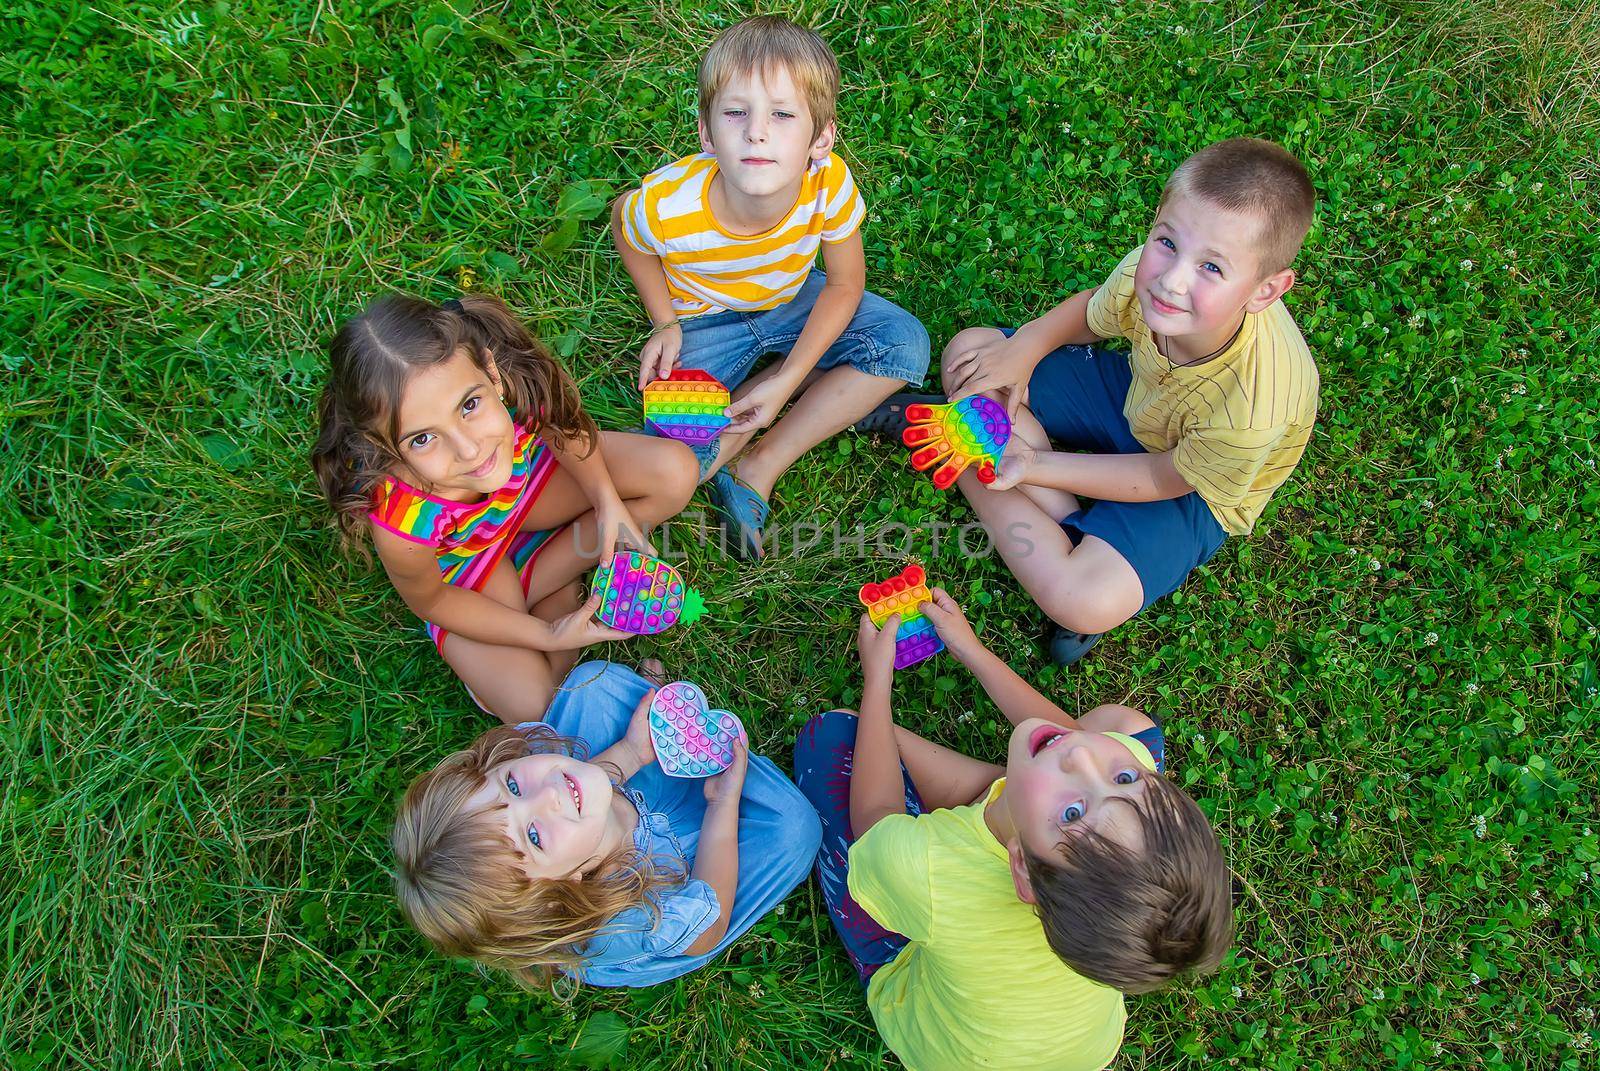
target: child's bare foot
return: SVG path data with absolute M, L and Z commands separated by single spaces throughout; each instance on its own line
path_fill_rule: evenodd
M 658 688 L 663 686 L 666 682 L 666 677 L 664 665 L 658 658 L 648 658 L 641 661 L 638 666 L 638 673 Z

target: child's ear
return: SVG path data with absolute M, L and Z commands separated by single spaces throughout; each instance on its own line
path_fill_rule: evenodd
M 702 152 L 709 153 L 714 153 L 715 149 L 710 137 L 709 130 L 704 116 L 700 114 L 697 118 L 697 130 Z
M 812 159 L 817 162 L 825 161 L 831 153 L 836 142 L 837 134 L 836 121 L 830 120 L 817 136 L 812 145 L 810 154 Z
M 1017 895 L 1021 902 L 1032 905 L 1036 903 L 1036 897 L 1033 890 L 1027 866 L 1025 854 L 1018 838 L 1013 838 L 1007 845 L 1011 874 Z
M 1289 291 L 1296 280 L 1296 275 L 1293 269 L 1284 269 L 1265 278 L 1258 285 L 1245 307 L 1246 311 L 1256 313 L 1262 312 Z

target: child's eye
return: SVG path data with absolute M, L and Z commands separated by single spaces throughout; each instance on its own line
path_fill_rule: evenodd
M 745 113 L 742 109 L 725 109 L 723 113 L 724 117 L 735 118 L 743 117 Z
M 794 118 L 794 114 L 784 111 L 776 111 L 773 113 L 775 118 L 782 119 L 789 119 Z
M 1061 816 L 1061 821 L 1063 825 L 1069 825 L 1082 819 L 1086 813 L 1083 804 L 1075 802 L 1067 805 L 1064 809 Z
M 421 449 L 428 445 L 435 438 L 429 433 L 423 433 L 413 437 L 409 442 L 412 449 Z
M 506 785 L 509 792 L 515 797 L 520 798 L 520 787 L 514 775 L 508 774 L 506 777 Z
M 1213 262 L 1203 262 L 1201 266 L 1204 271 L 1221 274 L 1221 268 Z
M 1139 780 L 1139 771 L 1130 768 L 1119 771 L 1114 776 L 1114 782 L 1119 785 L 1131 785 L 1135 783 Z
M 466 400 L 463 405 L 463 412 L 469 414 L 473 412 L 479 407 L 481 401 L 479 397 L 475 396 Z
M 527 834 L 529 841 L 533 847 L 537 848 L 541 847 L 541 840 L 536 825 L 530 823 L 527 829 Z
M 1170 251 L 1175 251 L 1175 246 L 1169 238 L 1165 237 L 1158 237 L 1156 240 L 1158 244 Z

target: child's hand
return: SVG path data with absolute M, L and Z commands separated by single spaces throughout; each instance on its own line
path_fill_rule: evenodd
M 864 612 L 861 616 L 858 630 L 857 643 L 863 670 L 863 677 L 868 682 L 892 682 L 897 634 L 901 619 L 900 614 L 893 614 L 885 622 L 881 629 L 874 625 L 869 614 Z
M 666 377 L 674 370 L 682 345 L 682 330 L 680 324 L 672 324 L 654 333 L 641 349 L 640 360 L 639 388 L 641 392 L 652 381 Z
M 757 431 L 771 424 L 787 402 L 792 392 L 789 382 L 780 375 L 775 375 L 754 387 L 740 398 L 735 398 L 725 412 L 731 423 L 724 433 L 739 434 Z
M 1037 450 L 1013 437 L 996 471 L 995 479 L 986 487 L 991 491 L 1004 491 L 1025 482 L 1037 459 Z
M 728 769 L 705 779 L 704 792 L 708 806 L 718 804 L 737 804 L 740 798 L 748 764 L 748 749 L 745 734 L 741 731 L 740 736 L 732 743 L 733 757 Z
M 919 609 L 930 621 L 950 654 L 965 665 L 972 656 L 987 650 L 976 635 L 958 604 L 942 588 L 936 587 L 931 590 L 932 599 L 919 604 Z
M 657 761 L 649 724 L 649 710 L 658 690 L 652 687 L 642 698 L 631 718 L 622 742 L 635 762 L 635 772 Z
M 628 546 L 654 556 L 656 552 L 650 542 L 642 534 L 643 530 L 637 523 L 626 506 L 620 499 L 614 496 L 606 502 L 595 507 L 596 518 L 599 529 L 599 565 L 609 565 L 620 544 Z
M 596 592 L 591 594 L 582 606 L 568 614 L 553 620 L 549 624 L 552 631 L 550 651 L 577 650 L 598 643 L 630 639 L 631 634 L 605 625 L 595 618 L 601 603 L 602 593 Z
M 944 365 L 951 385 L 947 396 L 952 403 L 979 393 L 1003 395 L 1008 415 L 1014 422 L 1037 361 L 1019 350 L 1009 338 L 998 338 L 957 354 Z

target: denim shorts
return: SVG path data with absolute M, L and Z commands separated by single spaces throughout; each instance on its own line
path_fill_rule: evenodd
M 787 355 L 801 334 L 827 279 L 823 270 L 813 269 L 793 299 L 775 308 L 758 312 L 722 311 L 691 317 L 682 321 L 683 340 L 678 363 L 682 367 L 707 371 L 731 390 L 748 378 L 760 358 L 769 352 Z M 847 364 L 871 375 L 918 385 L 923 381 L 930 363 L 930 335 L 914 315 L 876 294 L 866 292 L 848 326 L 820 358 L 816 367 L 824 370 Z
M 1136 570 L 1143 588 L 1143 610 L 1181 585 L 1191 571 L 1211 559 L 1227 535 L 1202 497 L 1195 491 L 1174 499 L 1149 502 L 1094 501 L 1059 521 L 1075 544 L 1090 534 L 1110 544 Z M 1133 434 L 1122 409 L 1133 380 L 1126 354 L 1090 346 L 1064 346 L 1047 355 L 1036 368 L 1029 384 L 1028 407 L 1054 443 L 1068 450 L 1122 454 L 1147 452 Z

